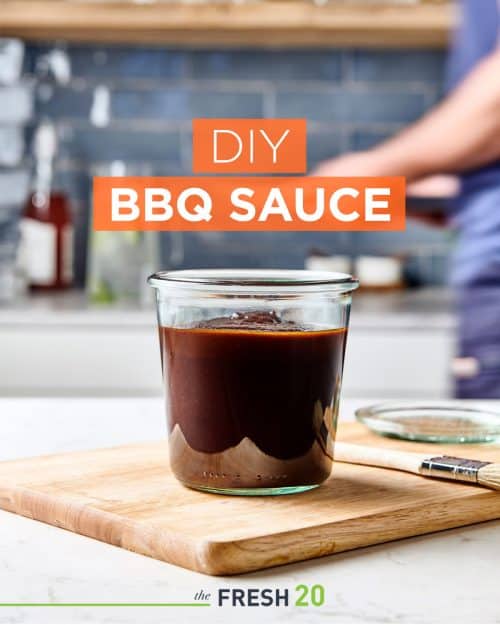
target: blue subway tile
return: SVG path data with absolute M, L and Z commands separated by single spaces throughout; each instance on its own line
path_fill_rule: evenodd
M 192 73 L 193 77 L 199 79 L 248 80 L 268 80 L 272 81 L 289 80 L 316 80 L 339 81 L 341 77 L 341 52 L 329 50 L 244 50 L 210 51 L 204 51 L 191 52 Z
M 108 46 L 104 48 L 96 48 L 89 46 L 70 46 L 68 50 L 72 66 L 72 75 L 79 77 L 86 77 L 98 80 L 113 78 L 128 79 L 164 79 L 181 78 L 185 76 L 188 63 L 189 52 L 162 48 L 154 48 L 115 46 Z
M 263 97 L 261 93 L 250 91 L 222 91 L 214 90 L 194 89 L 190 95 L 190 105 L 191 117 L 230 117 L 241 118 L 264 117 L 264 112 Z
M 47 116 L 53 119 L 62 118 L 88 118 L 91 110 L 93 98 L 93 90 L 88 88 L 81 89 L 77 89 L 73 87 L 51 87 L 46 89 L 40 90 L 36 102 L 36 112 L 37 116 Z
M 89 163 L 105 162 L 111 160 L 120 160 L 137 163 L 155 161 L 172 162 L 180 165 L 180 136 L 178 131 L 164 131 L 139 129 L 127 129 L 111 127 L 98 129 L 89 126 L 84 128 L 74 128 L 68 132 L 64 132 L 60 145 L 60 156 L 82 160 Z
M 90 179 L 90 174 L 87 168 L 77 169 L 65 169 L 55 168 L 53 184 L 55 188 L 66 193 L 72 202 L 88 202 L 90 198 L 90 191 L 89 187 Z
M 276 114 L 280 117 L 305 117 L 309 120 L 332 121 L 337 117 L 337 113 L 334 109 L 333 96 L 331 92 L 313 92 L 305 90 L 301 91 L 298 90 L 294 91 L 285 90 L 287 91 L 279 91 L 276 96 Z
M 0 266 L 5 264 L 8 266 L 15 264 L 17 253 L 17 248 L 20 236 L 19 225 L 19 212 L 16 212 L 9 221 L 5 222 L 0 221 Z
M 40 55 L 47 50 L 47 46 L 44 44 L 35 44 L 31 43 L 31 44 L 26 45 L 25 50 L 23 61 L 23 74 L 33 74 L 35 70 L 36 62 Z
M 117 119 L 143 119 L 182 120 L 188 121 L 196 117 L 262 117 L 264 113 L 263 108 L 263 98 L 261 94 L 252 92 L 205 90 L 200 88 L 177 88 L 165 90 L 117 90 L 112 95 L 112 116 Z
M 308 170 L 310 170 L 321 161 L 338 155 L 345 151 L 346 145 L 343 132 L 326 128 L 320 129 L 309 129 L 307 141 L 307 158 Z
M 180 162 L 167 161 L 157 160 L 156 161 L 152 160 L 149 164 L 151 171 L 151 176 L 183 176 L 191 174 L 191 168 L 185 169 Z
M 183 129 L 181 133 L 182 152 L 181 153 L 183 166 L 191 175 L 192 171 L 192 131 L 191 127 Z
M 396 130 L 385 129 L 385 130 L 357 129 L 349 133 L 348 142 L 348 146 L 350 150 L 365 150 L 370 148 L 393 135 Z
M 367 91 L 319 91 L 313 92 L 309 90 L 279 91 L 277 95 L 277 111 L 279 116 L 306 117 L 311 120 L 338 122 L 363 123 L 372 123 L 376 122 L 397 123 L 411 122 L 423 114 L 426 109 L 426 94 L 418 91 L 401 91 L 376 89 Z
M 116 119 L 148 119 L 179 120 L 190 118 L 189 104 L 189 95 L 184 89 L 169 89 L 167 90 L 117 90 L 112 93 L 112 117 Z
M 391 51 L 387 50 L 358 50 L 351 53 L 352 64 L 350 78 L 355 81 L 396 82 L 420 81 L 428 83 L 442 83 L 445 57 L 442 51 L 406 50 Z
M 182 233 L 185 255 L 179 266 L 184 268 L 195 267 L 237 267 L 256 268 L 260 267 L 277 268 L 303 268 L 307 255 L 312 251 L 320 249 L 326 253 L 348 253 L 352 251 L 351 233 L 293 232 L 269 232 L 265 233 L 245 232 L 223 233 L 216 232 L 207 234 L 192 232 Z M 171 242 L 169 235 L 165 234 L 162 238 L 163 259 L 168 259 Z
M 244 233 L 236 233 L 213 233 L 222 235 L 208 239 L 197 233 L 184 233 L 183 237 L 184 241 L 185 253 L 182 267 L 240 267 L 247 268 L 270 267 L 299 267 L 303 266 L 302 254 L 296 245 L 290 244 L 291 236 L 282 236 L 288 233 L 274 233 L 267 237 L 262 237 L 260 233 L 251 233 L 251 237 Z M 167 239 L 164 246 L 168 245 Z

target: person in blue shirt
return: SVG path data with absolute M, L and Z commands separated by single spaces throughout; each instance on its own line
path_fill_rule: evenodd
M 454 217 L 460 233 L 460 240 L 453 270 L 452 283 L 459 285 L 500 285 L 500 2 L 496 0 L 461 0 L 463 18 L 452 47 L 449 65 L 449 92 L 442 102 L 421 119 L 390 139 L 368 150 L 346 154 L 321 164 L 313 174 L 334 176 L 349 175 L 369 176 L 404 175 L 410 184 L 437 174 L 459 174 L 461 178 L 461 191 Z
M 500 22 L 500 2 L 496 0 L 462 0 L 463 20 L 455 38 L 450 57 L 450 88 L 448 96 L 424 117 L 392 138 L 366 151 L 349 153 L 321 164 L 314 173 L 318 175 L 354 175 L 365 176 L 404 175 L 410 184 L 436 174 L 460 174 L 462 185 L 454 219 L 460 231 L 460 240 L 452 277 L 453 284 L 462 285 L 498 285 L 500 281 L 500 48 L 499 44 Z
M 456 394 L 460 397 L 500 397 L 500 284 L 500 0 L 461 0 L 462 18 L 450 51 L 448 85 L 448 94 L 432 111 L 395 136 L 369 150 L 346 154 L 323 163 L 315 170 L 314 175 L 340 176 L 344 175 L 371 176 L 404 175 L 410 185 L 437 174 L 454 174 L 460 176 L 461 187 L 451 219 L 458 231 L 458 241 L 452 264 L 451 282 L 458 290 L 459 336 L 459 354 L 474 363 L 474 371 L 467 379 L 457 379 Z

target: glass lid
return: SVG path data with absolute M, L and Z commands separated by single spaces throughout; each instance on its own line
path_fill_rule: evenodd
M 355 414 L 358 420 L 376 433 L 390 437 L 414 441 L 445 443 L 472 443 L 491 442 L 500 440 L 500 412 L 494 410 L 487 406 L 481 407 L 450 403 L 444 404 L 427 404 L 415 405 L 400 403 L 384 403 L 358 409 Z
M 356 289 L 359 282 L 349 274 L 324 271 L 264 269 L 204 269 L 192 270 L 160 271 L 150 276 L 147 281 L 152 287 L 163 288 L 170 286 L 197 288 L 195 287 L 226 289 L 232 287 L 239 289 L 257 288 L 270 291 L 277 290 L 330 290 L 342 292 L 347 292 Z

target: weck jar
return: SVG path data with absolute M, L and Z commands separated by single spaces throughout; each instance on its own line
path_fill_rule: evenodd
M 188 487 L 222 494 L 259 495 L 296 493 L 319 486 L 331 473 L 346 341 L 352 292 L 359 284 L 350 275 L 328 272 L 281 270 L 185 270 L 155 273 L 147 281 L 155 288 L 169 436 L 170 467 L 178 480 Z

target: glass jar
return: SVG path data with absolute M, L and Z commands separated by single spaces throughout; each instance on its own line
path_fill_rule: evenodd
M 158 266 L 160 255 L 160 233 L 153 231 L 97 231 L 90 228 L 88 235 L 88 252 L 86 285 L 89 298 L 95 304 L 109 304 L 119 302 L 131 302 L 150 305 L 150 292 L 146 284 L 146 277 Z M 118 160 L 94 164 L 91 169 L 92 176 L 107 177 L 140 177 L 151 176 L 153 171 L 150 163 L 126 162 Z
M 359 285 L 350 275 L 340 273 L 282 270 L 187 270 L 156 273 L 149 278 L 149 284 L 155 287 L 169 435 L 170 462 L 174 475 L 187 487 L 224 494 L 259 495 L 296 493 L 316 487 L 328 478 L 331 471 L 346 340 L 352 291 Z

